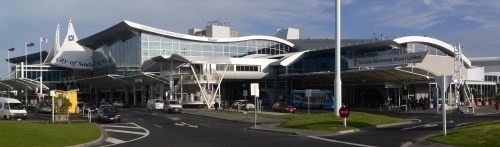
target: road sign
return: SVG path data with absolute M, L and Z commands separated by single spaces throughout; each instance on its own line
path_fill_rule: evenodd
M 312 95 L 312 89 L 306 89 L 306 97 L 311 97 Z
M 251 95 L 256 96 L 254 97 L 259 97 L 259 83 L 251 83 Z
M 343 106 L 339 109 L 339 115 L 343 118 L 347 118 L 348 117 L 350 113 L 347 107 Z

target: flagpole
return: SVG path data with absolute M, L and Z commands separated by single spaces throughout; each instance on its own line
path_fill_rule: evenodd
M 40 82 L 40 89 L 39 87 L 40 91 L 40 96 L 43 96 L 42 83 L 43 82 L 42 77 L 43 79 L 42 65 L 43 61 L 42 63 L 42 45 L 41 47 L 42 43 L 42 36 L 40 36 L 39 44 L 40 54 L 39 52 L 40 56 L 40 80 L 39 78 Z
M 24 46 L 25 48 L 25 64 L 24 62 L 25 66 L 25 72 L 24 70 L 25 74 L 23 75 L 26 76 L 21 78 L 26 78 L 27 76 L 27 65 L 26 67 L 27 63 L 27 48 L 28 42 L 26 41 Z
M 11 71 L 10 70 L 9 65 L 10 67 L 10 49 L 11 49 L 9 46 L 8 51 L 8 62 L 7 66 L 8 70 L 6 71 L 9 71 L 8 75 L 9 75 Z

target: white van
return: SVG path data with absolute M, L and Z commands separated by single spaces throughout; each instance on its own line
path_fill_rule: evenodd
M 26 108 L 18 99 L 0 97 L 0 117 L 3 119 L 18 119 L 26 120 L 27 118 L 27 113 Z

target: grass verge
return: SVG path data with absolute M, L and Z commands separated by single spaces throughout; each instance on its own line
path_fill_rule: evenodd
M 488 121 L 469 124 L 452 129 L 448 131 L 446 136 L 440 135 L 433 136 L 426 139 L 435 142 L 456 146 L 498 146 L 500 143 L 500 123 L 499 119 L 494 121 Z
M 357 112 L 351 111 L 349 116 L 347 120 L 347 126 L 348 127 L 344 128 L 343 123 L 343 119 L 335 116 L 331 113 L 325 113 L 306 115 L 308 114 L 296 114 L 282 115 L 262 114 L 258 114 L 259 117 L 275 118 L 284 119 L 288 120 L 288 121 L 279 125 L 278 127 L 298 129 L 302 129 L 322 131 L 339 131 L 360 128 L 372 127 L 378 125 L 398 123 L 406 122 L 406 120 L 387 116 L 368 113 L 362 112 Z M 241 115 L 241 112 L 219 111 L 211 111 L 213 112 L 224 113 L 228 113 L 237 115 Z M 249 116 L 253 116 L 253 114 L 249 114 Z
M 75 145 L 88 142 L 95 140 L 99 138 L 101 134 L 98 128 L 95 123 L 72 122 L 71 124 L 51 124 L 30 122 L 6 121 L 0 121 L 0 129 L 2 133 L 0 133 L 0 142 L 1 146 L 22 146 L 53 147 L 66 146 Z
M 347 127 L 344 128 L 343 119 L 339 117 L 335 117 L 332 113 L 328 113 L 314 114 L 309 115 L 305 114 L 295 115 L 264 115 L 264 117 L 289 119 L 288 121 L 279 125 L 279 127 L 299 129 L 304 129 L 322 131 L 339 131 L 360 128 L 372 127 L 378 125 L 406 122 L 403 119 L 379 115 L 362 112 L 354 112 L 352 110 L 347 120 Z

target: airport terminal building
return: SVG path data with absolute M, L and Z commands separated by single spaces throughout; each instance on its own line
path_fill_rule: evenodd
M 43 89 L 55 89 L 64 90 L 79 89 L 79 99 L 88 102 L 96 103 L 102 100 L 111 101 L 123 101 L 126 106 L 135 107 L 144 106 L 147 98 L 177 99 L 187 106 L 211 108 L 215 100 L 227 104 L 239 99 L 254 99 L 250 94 L 250 83 L 259 83 L 260 99 L 264 105 L 279 101 L 305 100 L 296 92 L 307 89 L 314 89 L 318 91 L 334 91 L 335 47 L 335 39 L 300 39 L 299 30 L 291 28 L 278 30 L 275 36 L 250 36 L 238 37 L 236 32 L 231 30 L 228 24 L 215 21 L 207 24 L 206 29 L 189 29 L 188 34 L 177 33 L 128 21 L 121 22 L 85 38 L 78 40 L 70 19 L 68 33 L 60 46 L 58 26 L 53 47 L 47 52 L 41 52 L 42 59 L 37 58 L 38 53 L 24 57 L 11 58 L 13 72 L 2 81 L 29 80 L 35 83 L 42 76 Z M 432 95 L 437 95 L 435 77 L 443 75 L 455 75 L 454 85 L 449 88 L 468 93 L 469 97 L 450 90 L 448 104 L 456 105 L 471 101 L 471 94 L 489 98 L 497 94 L 497 81 L 485 80 L 485 67 L 477 67 L 463 54 L 459 45 L 452 45 L 431 37 L 419 36 L 408 36 L 395 38 L 343 39 L 341 51 L 342 103 L 351 107 L 365 108 L 370 107 L 378 107 L 382 104 L 389 103 L 396 105 L 405 105 L 418 100 L 430 106 L 433 102 Z M 333 100 L 333 94 L 319 96 L 316 101 L 324 102 Z M 36 98 L 28 88 L 29 103 L 35 103 Z M 465 90 L 461 85 L 469 85 Z

